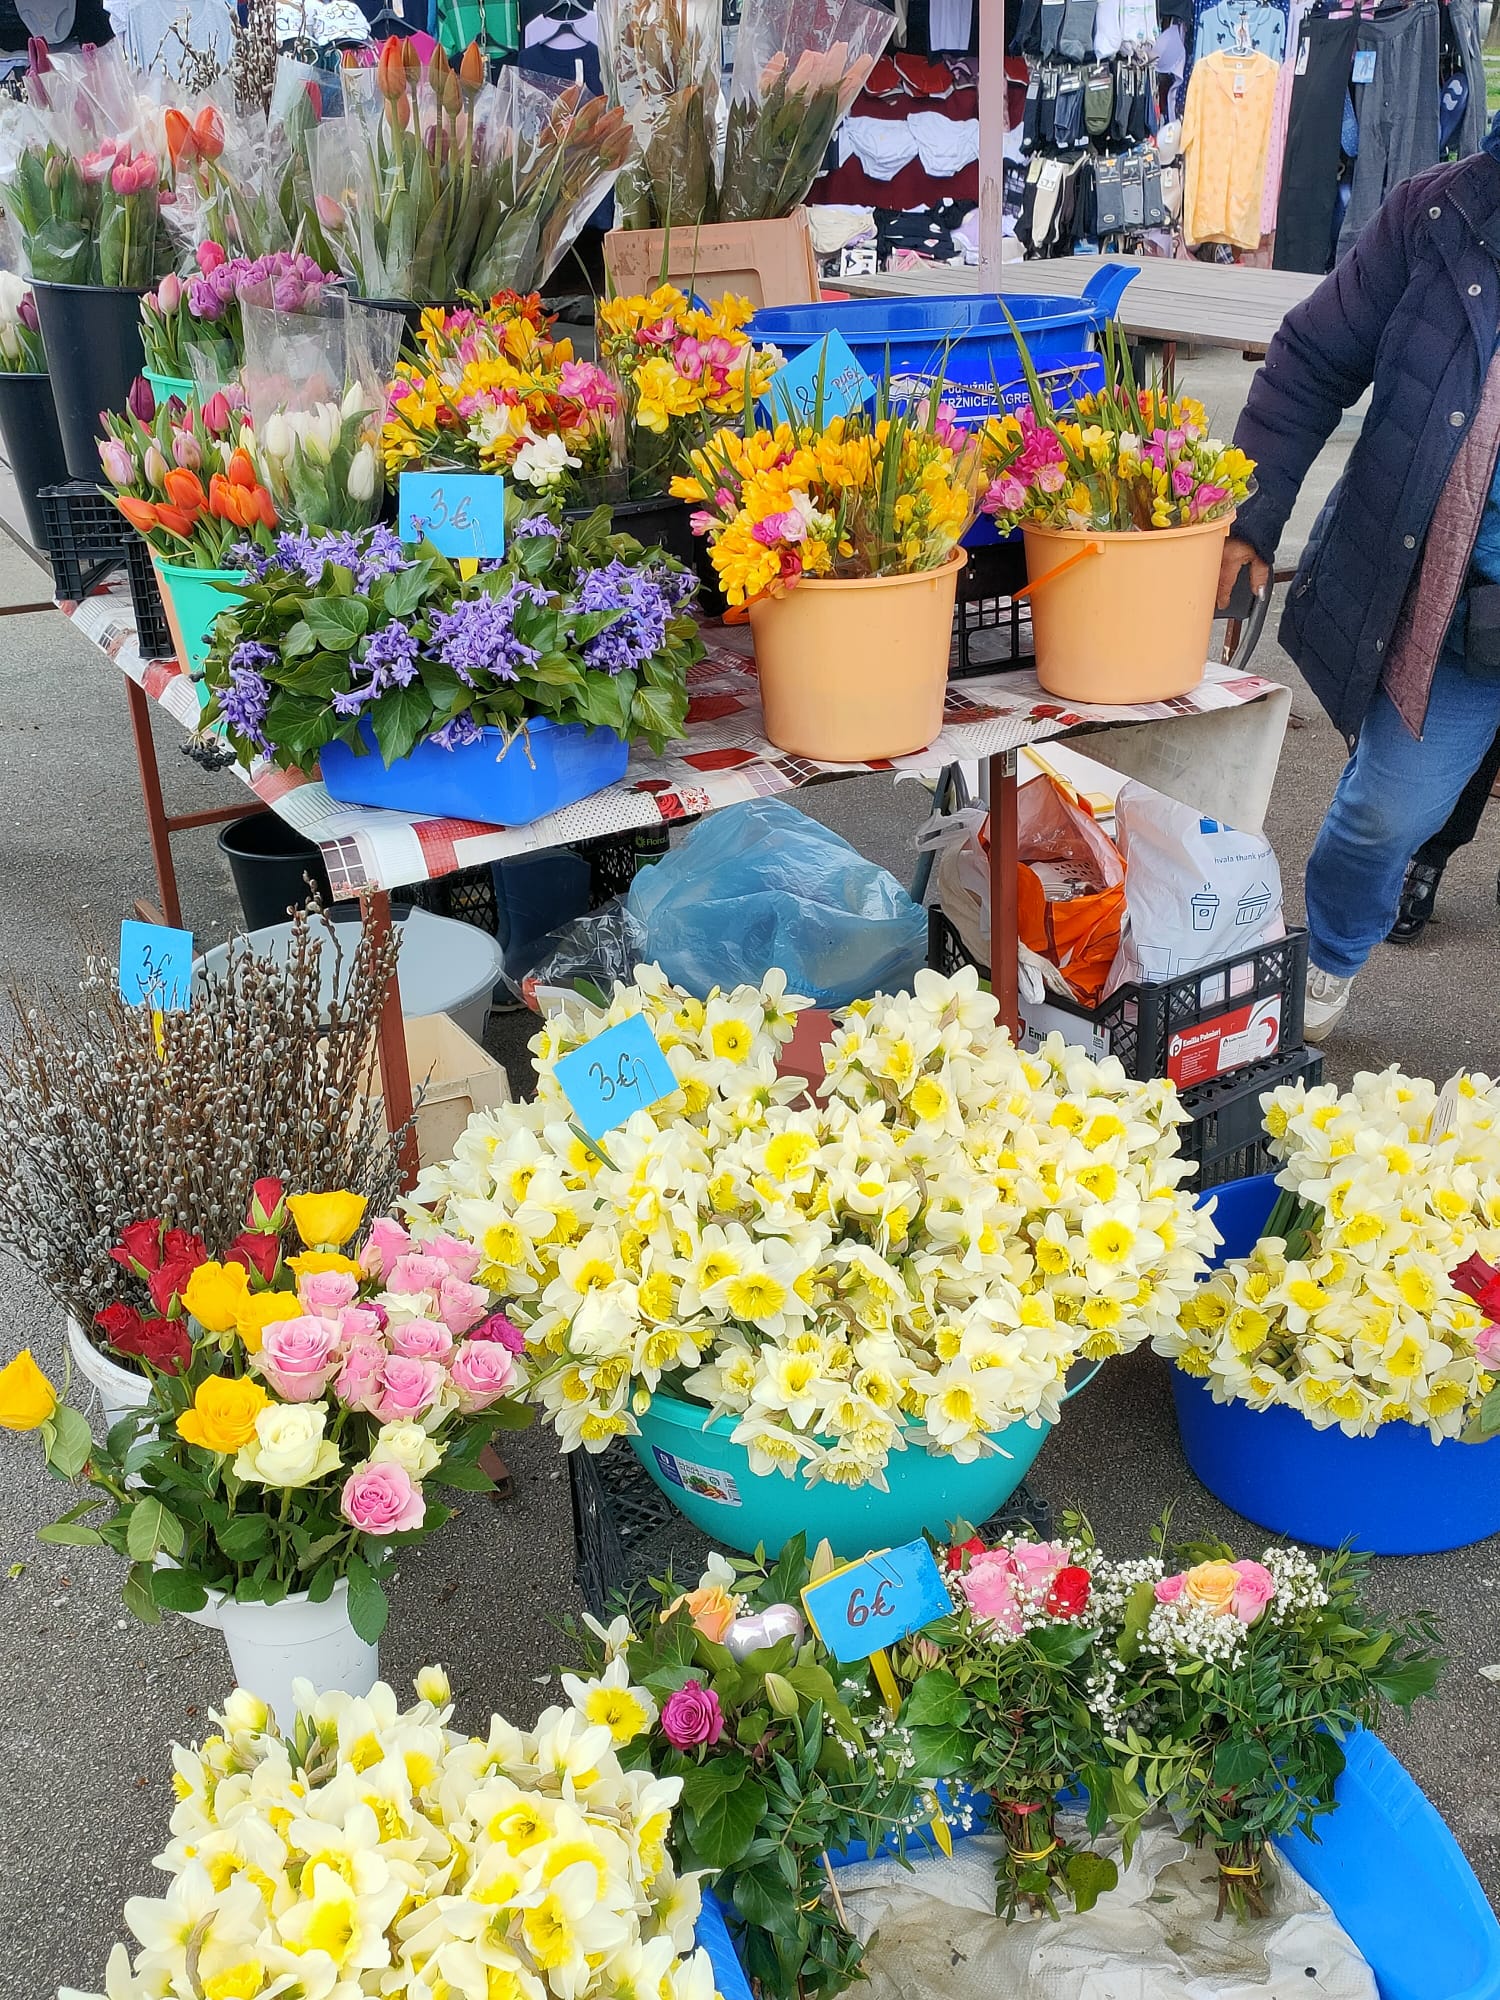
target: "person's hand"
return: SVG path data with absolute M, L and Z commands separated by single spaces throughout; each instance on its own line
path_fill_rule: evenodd
M 1226 542 L 1221 562 L 1217 598 L 1217 609 L 1224 612 L 1228 607 L 1230 598 L 1241 571 L 1248 563 L 1252 589 L 1256 596 L 1263 595 L 1269 583 L 1271 575 L 1270 565 L 1245 541 L 1231 536 Z

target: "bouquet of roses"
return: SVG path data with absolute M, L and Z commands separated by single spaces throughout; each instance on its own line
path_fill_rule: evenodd
M 710 308 L 692 305 L 678 288 L 665 284 L 651 294 L 602 299 L 596 311 L 600 360 L 621 389 L 625 413 L 625 442 L 633 497 L 665 492 L 672 478 L 689 470 L 691 453 L 723 426 L 750 423 L 756 404 L 784 359 L 775 348 L 756 348 L 745 329 L 754 312 L 750 300 L 726 294 Z
M 237 375 L 245 359 L 242 308 L 245 303 L 272 308 L 281 313 L 317 313 L 326 288 L 338 282 L 336 274 L 323 271 L 312 258 L 298 253 L 278 252 L 253 258 L 231 257 L 222 245 L 210 240 L 196 245 L 197 275 L 184 280 L 171 272 L 142 301 L 142 334 L 147 366 L 164 375 L 192 379 L 208 389 L 220 387 Z
M 667 1856 L 683 1782 L 627 1767 L 617 1747 L 629 1737 L 552 1706 L 525 1732 L 495 1714 L 481 1737 L 450 1729 L 451 1687 L 440 1667 L 416 1675 L 417 1702 L 403 1711 L 385 1682 L 363 1697 L 303 1690 L 298 1714 L 280 1727 L 254 1694 L 237 1688 L 198 1749 L 174 1748 L 172 1838 L 155 1865 L 170 1878 L 163 1898 L 133 1897 L 124 1913 L 141 1949 L 115 1945 L 104 1980 L 110 2000 L 147 2000 L 163 1994 L 349 1996 L 379 1992 L 544 2000 L 715 2000 L 715 1974 L 707 1952 L 693 1947 L 701 1877 L 677 1874 Z M 66 1988 L 59 2000 L 91 2000 Z
M 125 413 L 102 412 L 106 435 L 99 443 L 100 458 L 114 504 L 159 555 L 168 561 L 202 569 L 232 568 L 231 551 L 245 542 L 267 547 L 278 517 L 271 493 L 258 475 L 253 435 L 226 393 L 218 392 L 199 408 L 190 408 L 174 397 L 158 407 L 148 383 L 137 377 Z
M 982 504 L 1004 533 L 1026 522 L 1078 531 L 1123 532 L 1161 530 L 1230 516 L 1251 489 L 1253 464 L 1242 452 L 1211 437 L 1202 404 L 1176 395 L 1170 372 L 1145 387 L 1137 385 L 1124 338 L 1111 327 L 1104 346 L 1106 385 L 1055 408 L 1036 374 L 1025 344 L 1012 322 L 1030 394 L 1029 407 L 988 420 L 979 433 L 988 485 Z
M 765 594 L 780 595 L 806 578 L 897 575 L 939 568 L 950 560 L 975 512 L 985 482 L 978 440 L 949 422 L 939 406 L 893 410 L 882 390 L 874 414 L 862 409 L 824 421 L 820 402 L 811 417 L 738 431 L 723 428 L 689 457 L 689 471 L 671 481 L 672 494 L 698 504 L 691 525 L 709 538 L 712 561 L 729 604 L 745 604 Z
M 713 1872 L 717 1891 L 741 1919 L 745 1968 L 761 1992 L 832 1996 L 857 1976 L 863 1950 L 821 1895 L 828 1882 L 827 1855 L 862 1839 L 873 1852 L 893 1829 L 928 1818 L 910 1778 L 911 1749 L 880 1703 L 866 1663 L 836 1668 L 798 1609 L 802 1587 L 834 1567 L 826 1543 L 810 1567 L 801 1537 L 787 1544 L 774 1565 L 713 1555 L 695 1590 L 679 1595 L 670 1582 L 655 1586 L 659 1596 L 605 1626 L 589 1618 L 582 1638 L 586 1675 L 563 1675 L 563 1688 L 584 1723 L 610 1727 L 624 1766 L 681 1785 L 682 1813 L 675 1822 L 670 1846 L 681 1868 Z
M 47 373 L 47 362 L 40 334 L 37 312 L 29 284 L 14 273 L 0 271 L 0 371 L 14 373 Z
M 382 441 L 388 478 L 425 466 L 459 465 L 504 475 L 540 494 L 601 498 L 615 460 L 619 394 L 609 377 L 591 363 L 575 361 L 571 341 L 551 338 L 552 318 L 543 312 L 539 295 L 499 294 L 484 309 L 427 309 L 418 334 L 419 359 L 399 362 L 391 386 Z
M 243 763 L 263 753 L 285 768 L 310 768 L 323 744 L 336 738 L 364 750 L 369 733 L 388 765 L 428 739 L 446 750 L 477 741 L 484 727 L 501 731 L 500 754 L 523 754 L 526 723 L 536 717 L 601 726 L 657 746 L 680 732 L 687 706 L 686 672 L 702 651 L 696 623 L 686 609 L 696 581 L 661 552 L 611 534 L 607 509 L 567 528 L 523 513 L 517 496 L 507 495 L 506 557 L 482 561 L 470 576 L 428 546 L 407 547 L 385 527 L 358 535 L 283 534 L 268 555 L 256 547 L 239 552 L 253 576 L 239 605 L 219 622 L 205 674 L 214 698 L 203 725 L 222 719 Z
M 419 1244 L 388 1218 L 372 1224 L 356 1257 L 347 1251 L 363 1219 L 365 1198 L 345 1192 L 291 1195 L 272 1179 L 257 1184 L 242 1233 L 214 1259 L 201 1239 L 155 1218 L 130 1225 L 114 1254 L 127 1278 L 126 1294 L 96 1316 L 114 1350 L 139 1362 L 150 1381 L 149 1403 L 121 1419 L 102 1448 L 26 1353 L 0 1373 L 0 1425 L 41 1431 L 52 1470 L 94 1490 L 41 1537 L 74 1546 L 108 1546 L 131 1559 L 124 1600 L 140 1619 L 201 1609 L 212 1594 L 271 1604 L 300 1589 L 321 1602 L 345 1579 L 354 1628 L 373 1641 L 386 1621 L 382 1577 L 399 1542 L 439 1527 L 453 1511 L 430 1497 L 428 1485 L 489 1490 L 476 1458 L 495 1425 L 518 1420 L 502 1399 L 518 1386 L 521 1337 L 471 1281 L 479 1256 L 448 1237 Z

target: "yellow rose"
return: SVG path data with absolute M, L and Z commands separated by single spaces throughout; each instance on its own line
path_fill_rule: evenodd
M 328 1193 L 291 1195 L 287 1204 L 302 1241 L 310 1249 L 336 1249 L 348 1241 L 359 1227 L 367 1205 L 365 1198 L 346 1191 Z
M 678 1597 L 661 1616 L 664 1623 L 681 1606 L 687 1606 L 694 1626 L 709 1643 L 721 1644 L 736 1615 L 733 1599 L 722 1586 L 716 1584 L 703 1587 Z
M 1190 1603 L 1215 1615 L 1228 1614 L 1241 1579 L 1233 1564 L 1221 1561 L 1211 1561 L 1196 1565 L 1185 1573 L 1184 1595 Z
M 209 1333 L 220 1334 L 233 1330 L 238 1314 L 249 1294 L 249 1274 L 244 1264 L 207 1261 L 194 1270 L 181 1294 L 182 1307 Z
M 247 1294 L 235 1319 L 235 1330 L 249 1353 L 259 1353 L 264 1329 L 269 1325 L 301 1316 L 303 1308 L 293 1292 L 263 1292 Z
M 358 1261 L 336 1251 L 326 1250 L 308 1250 L 285 1259 L 288 1267 L 299 1277 L 326 1272 L 337 1272 L 359 1277 L 364 1274 Z
M 0 1427 L 17 1432 L 35 1430 L 51 1418 L 57 1406 L 58 1399 L 52 1384 L 35 1362 L 29 1349 L 24 1349 L 0 1371 Z
M 212 1376 L 199 1383 L 192 1406 L 177 1417 L 176 1428 L 185 1442 L 224 1455 L 236 1453 L 256 1436 L 256 1420 L 260 1412 L 269 1406 L 272 1400 L 259 1383 L 250 1379 Z

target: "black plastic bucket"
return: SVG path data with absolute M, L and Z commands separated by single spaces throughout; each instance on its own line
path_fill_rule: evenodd
M 286 922 L 290 908 L 304 906 L 311 899 L 306 877 L 310 877 L 326 907 L 331 899 L 330 885 L 320 849 L 272 811 L 254 812 L 225 826 L 218 835 L 218 846 L 228 861 L 247 929 L 253 931 Z
M 34 547 L 47 548 L 46 525 L 38 493 L 40 489 L 65 483 L 69 477 L 57 420 L 50 377 L 44 372 L 0 372 L 0 436 L 24 512 L 28 535 Z
M 101 434 L 100 411 L 125 409 L 132 382 L 144 366 L 139 303 L 147 288 L 113 288 L 31 280 L 52 383 L 57 420 L 68 472 L 72 478 L 97 482 L 101 471 L 97 443 Z

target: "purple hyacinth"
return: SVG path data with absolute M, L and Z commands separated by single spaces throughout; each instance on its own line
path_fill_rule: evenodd
M 245 642 L 235 648 L 229 661 L 230 682 L 218 696 L 221 715 L 232 731 L 250 742 L 263 753 L 269 753 L 274 747 L 264 731 L 271 698 L 270 684 L 255 668 L 253 656 L 270 663 L 277 657 L 271 648 Z
M 429 740 L 437 747 L 451 751 L 481 742 L 483 733 L 470 714 L 466 711 L 457 715 L 439 730 L 433 733 Z
M 678 605 L 676 573 L 634 569 L 616 558 L 608 564 L 585 574 L 577 596 L 577 608 L 584 612 L 620 611 L 620 617 L 584 645 L 582 657 L 587 667 L 610 674 L 637 669 L 663 648 L 668 624 Z M 671 578 L 673 588 L 665 588 L 663 578 Z
M 537 514 L 522 518 L 514 524 L 513 534 L 517 536 L 528 536 L 533 538 L 560 541 L 565 533 L 564 525 L 543 514 Z
M 330 701 L 335 713 L 345 717 L 358 714 L 366 703 L 380 699 L 393 688 L 409 686 L 417 675 L 418 642 L 408 627 L 398 620 L 376 631 L 366 642 L 363 660 L 352 663 L 353 674 L 364 677 L 364 683 L 333 695 Z
M 501 595 L 484 594 L 456 603 L 451 611 L 434 613 L 430 621 L 432 647 L 438 660 L 452 669 L 467 686 L 476 686 L 474 675 L 485 674 L 499 681 L 515 681 L 521 669 L 536 665 L 541 651 L 521 641 L 513 630 L 516 611 L 524 604 L 546 605 L 549 596 L 542 588 L 519 580 Z

